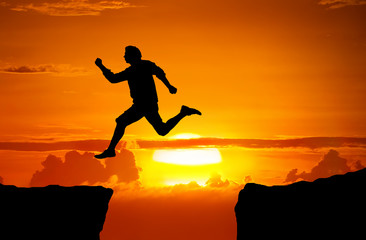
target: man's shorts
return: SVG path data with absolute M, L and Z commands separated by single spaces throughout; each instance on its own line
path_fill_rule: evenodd
M 150 104 L 138 104 L 134 103 L 131 107 L 118 117 L 116 120 L 117 123 L 122 122 L 127 125 L 128 125 L 139 120 L 144 117 L 150 122 L 160 122 L 162 121 L 160 116 L 158 112 L 158 104 L 156 103 Z

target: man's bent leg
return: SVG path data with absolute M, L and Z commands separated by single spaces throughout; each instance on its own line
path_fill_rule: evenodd
M 113 135 L 111 141 L 107 150 L 112 150 L 114 151 L 118 143 L 124 135 L 125 129 L 127 126 L 126 124 L 120 123 L 117 122 Z
M 162 120 L 158 112 L 156 111 L 150 113 L 145 115 L 145 116 L 148 121 L 154 128 L 159 135 L 164 136 L 170 132 L 183 118 L 190 115 L 195 114 L 202 115 L 200 114 L 202 113 L 195 109 L 184 106 L 182 106 L 181 110 L 177 115 L 170 119 L 165 123 Z
M 124 135 L 125 129 L 127 126 L 139 120 L 143 117 L 143 114 L 136 109 L 137 108 L 133 106 L 116 119 L 116 127 L 110 143 L 108 148 L 102 153 L 98 155 L 95 155 L 95 158 L 101 159 L 103 158 L 110 157 L 114 157 L 115 155 L 115 149 L 118 143 Z

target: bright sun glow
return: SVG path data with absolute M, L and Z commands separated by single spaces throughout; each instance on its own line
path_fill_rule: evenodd
M 153 156 L 153 160 L 159 162 L 180 165 L 192 165 L 190 166 L 199 165 L 203 165 L 220 163 L 222 158 L 220 153 L 218 149 L 214 148 L 205 148 L 203 149 L 178 149 L 160 150 L 156 150 Z M 191 133 L 181 133 L 173 136 L 170 138 L 177 139 L 185 139 L 200 138 L 200 135 Z
M 155 161 L 165 163 L 181 165 L 198 165 L 215 164 L 221 162 L 221 155 L 218 149 L 214 148 L 207 148 L 205 149 L 185 149 L 163 150 L 157 150 L 154 152 L 153 159 Z
M 187 139 L 200 138 L 201 136 L 197 134 L 189 133 L 179 133 L 181 134 L 177 134 L 171 137 L 173 139 Z

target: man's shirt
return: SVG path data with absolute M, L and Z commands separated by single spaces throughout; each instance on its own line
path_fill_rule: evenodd
M 163 70 L 154 63 L 150 61 L 146 60 L 141 60 L 139 63 L 132 65 L 121 72 L 114 74 L 110 71 L 103 74 L 112 82 L 119 82 L 127 80 L 130 90 L 130 94 L 135 104 L 146 104 L 157 103 L 158 101 L 157 93 L 153 75 L 164 74 Z

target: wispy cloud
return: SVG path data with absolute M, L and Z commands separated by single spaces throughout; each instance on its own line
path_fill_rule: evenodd
M 320 0 L 319 4 L 328 6 L 329 8 L 333 9 L 340 8 L 348 6 L 363 5 L 365 5 L 366 4 L 366 0 Z
M 57 64 L 59 65 L 51 64 L 42 64 L 44 65 L 29 66 L 31 65 L 12 66 L 8 66 L 0 68 L 0 72 L 6 73 L 25 74 L 46 73 L 64 74 L 79 75 L 84 75 L 88 73 L 89 72 L 85 69 L 78 67 L 74 67 L 68 64 Z
M 53 16 L 98 16 L 101 12 L 105 10 L 112 9 L 116 10 L 118 9 L 136 7 L 136 6 L 124 1 L 114 0 L 101 0 L 96 1 L 86 0 L 60 0 L 52 1 L 48 0 L 35 3 L 35 2 L 14 5 L 9 1 L 2 2 L 2 6 L 8 6 L 11 10 L 16 11 L 24 11 L 22 12 L 34 11 L 43 14 Z
M 105 140 L 85 140 L 83 141 L 71 141 L 49 142 L 0 142 L 0 150 L 4 150 L 27 151 L 47 151 L 68 150 L 94 151 L 101 151 L 105 149 L 108 145 L 109 141 Z
M 210 138 L 185 139 L 177 140 L 156 141 L 150 140 L 137 140 L 131 143 L 132 142 L 121 141 L 119 147 L 122 146 L 124 149 L 127 145 L 129 149 L 164 149 L 169 148 L 173 149 L 180 148 L 190 148 L 213 147 L 221 148 L 234 147 L 239 147 L 256 149 L 271 148 L 306 148 L 311 149 L 349 147 L 350 148 L 366 148 L 366 138 L 333 137 L 307 137 L 309 138 L 285 139 L 276 139 L 272 140 L 268 139 L 232 139 Z M 108 146 L 109 140 L 81 140 L 79 141 L 45 142 L 0 142 L 0 150 L 33 151 L 45 151 L 68 150 L 95 151 L 102 151 Z

